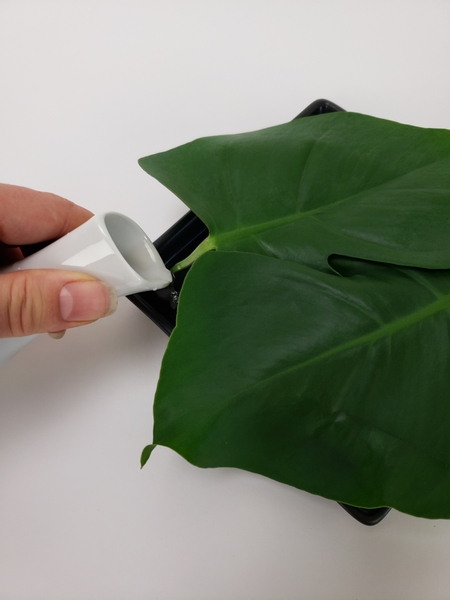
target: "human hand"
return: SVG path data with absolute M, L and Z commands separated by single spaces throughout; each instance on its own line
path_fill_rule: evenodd
M 23 336 L 47 332 L 56 335 L 64 330 L 92 322 L 113 313 L 117 306 L 117 297 L 113 289 L 91 276 L 77 272 L 39 269 L 0 274 L 0 337 Z M 93 215 L 89 211 L 56 195 L 0 183 L 0 266 L 5 266 L 23 258 L 27 253 L 27 245 L 52 241 L 64 235 L 89 219 Z

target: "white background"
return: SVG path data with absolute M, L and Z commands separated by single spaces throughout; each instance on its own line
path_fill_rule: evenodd
M 450 523 L 416 519 L 393 511 L 380 525 L 370 529 L 354 521 L 337 504 L 236 469 L 200 471 L 167 449 L 157 448 L 144 471 L 139 469 L 140 450 L 151 441 L 153 395 L 167 338 L 125 298 L 115 315 L 93 325 L 69 332 L 59 343 L 42 335 L 10 362 L 0 374 L 0 600 L 252 600 L 312 600 L 447 599 L 450 592 Z M 135 219 L 154 240 L 186 211 L 181 202 L 140 170 L 136 159 L 203 136 L 248 131 L 288 121 L 312 101 L 324 96 L 346 109 L 421 126 L 450 128 L 450 2 L 434 0 L 344 1 L 232 0 L 107 0 L 46 1 L 0 0 L 0 181 L 58 193 L 94 211 L 117 210 Z

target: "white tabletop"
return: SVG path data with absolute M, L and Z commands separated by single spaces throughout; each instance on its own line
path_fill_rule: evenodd
M 392 511 L 382 523 L 370 529 L 354 521 L 335 503 L 239 470 L 199 470 L 168 449 L 158 448 L 143 471 L 138 468 L 141 449 L 152 440 L 152 401 L 167 337 L 125 298 L 116 314 L 93 325 L 69 332 L 60 342 L 39 336 L 0 372 L 0 600 L 265 600 L 448 599 L 450 586 L 450 522 L 417 519 Z M 60 194 L 96 212 L 115 210 L 133 217 L 154 240 L 187 211 L 180 201 L 137 167 L 137 158 L 204 136 L 248 131 L 288 121 L 315 99 L 325 97 L 350 110 L 421 126 L 450 128 L 450 4 L 442 0 L 391 0 L 384 2 L 292 0 L 114 0 L 39 1 L 0 0 L 0 180 Z

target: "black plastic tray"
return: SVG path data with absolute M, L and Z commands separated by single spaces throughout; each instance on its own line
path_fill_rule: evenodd
M 208 234 L 208 230 L 204 223 L 194 214 L 190 211 L 178 221 L 159 238 L 154 243 L 165 264 L 169 269 L 190 254 Z M 158 291 L 141 293 L 128 296 L 129 300 L 134 304 L 169 336 L 175 327 L 177 306 L 176 297 L 180 290 L 187 272 L 186 270 L 177 273 L 174 277 L 173 286 Z M 348 513 L 361 523 L 370 526 L 377 524 L 386 516 L 390 509 L 385 507 L 369 509 L 359 508 L 339 503 Z M 325 99 L 320 99 L 313 102 L 298 115 L 295 119 L 345 110 Z

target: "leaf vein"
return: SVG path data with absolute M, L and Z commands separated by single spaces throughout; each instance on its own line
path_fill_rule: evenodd
M 256 235 L 270 229 L 274 229 L 320 213 L 325 213 L 339 205 L 353 200 L 359 196 L 383 187 L 391 184 L 396 181 L 409 177 L 411 174 L 430 167 L 444 161 L 448 161 L 449 157 L 438 160 L 434 160 L 427 164 L 421 166 L 383 182 L 365 189 L 361 192 L 357 193 L 305 212 L 295 212 L 283 217 L 245 227 L 241 227 L 219 234 L 212 236 L 216 244 L 221 242 L 228 243 L 244 238 L 250 235 Z
M 446 295 L 432 304 L 421 309 L 413 313 L 390 322 L 379 328 L 379 329 L 334 347 L 312 358 L 279 371 L 277 373 L 261 378 L 255 383 L 239 391 L 227 400 L 235 400 L 248 393 L 249 390 L 257 388 L 261 386 L 266 386 L 268 382 L 278 379 L 296 371 L 299 371 L 313 364 L 337 355 L 353 348 L 378 341 L 384 338 L 390 337 L 415 324 L 438 313 L 450 309 L 450 295 Z

